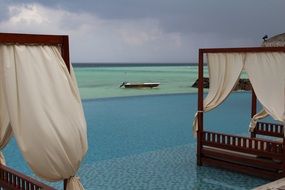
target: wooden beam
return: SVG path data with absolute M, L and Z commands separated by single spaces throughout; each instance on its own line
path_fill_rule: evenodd
M 0 33 L 0 43 L 7 43 L 26 44 L 33 44 L 33 43 L 37 44 L 41 44 L 54 45 L 63 44 L 64 38 L 67 36 L 63 35 L 49 35 L 31 34 L 25 34 L 7 33 Z
M 252 117 L 256 114 L 257 110 L 256 112 L 257 108 L 257 98 L 253 88 L 252 89 L 251 104 L 251 118 L 254 118 Z M 251 137 L 254 138 L 256 137 L 256 133 L 254 131 L 250 133 Z
M 67 35 L 52 35 L 32 34 L 27 34 L 9 33 L 0 33 L 0 43 L 15 44 L 29 44 L 48 45 L 57 45 L 61 47 L 61 50 L 62 56 L 69 71 L 70 71 L 70 67 L 69 48 L 69 40 Z
M 69 41 L 68 36 L 63 36 L 63 42 L 61 47 L 62 55 L 63 58 L 67 67 L 69 72 L 70 72 L 70 63 L 69 48 Z
M 274 162 L 273 160 L 260 158 L 253 155 L 245 154 L 241 154 L 238 152 L 229 151 L 225 151 L 222 149 L 215 149 L 208 147 L 210 148 L 203 148 L 202 152 L 204 157 L 206 157 L 216 159 L 223 161 L 232 162 L 237 164 L 241 164 L 250 166 L 270 171 L 273 171 L 282 170 L 282 163 L 278 162 Z
M 198 122 L 197 141 L 197 163 L 198 165 L 202 165 L 201 156 L 202 145 L 203 135 L 203 66 L 204 68 L 203 52 L 199 50 L 199 63 L 198 70 L 199 68 L 198 75 Z
M 239 48 L 210 48 L 198 49 L 203 53 L 247 53 L 270 52 L 285 52 L 285 47 L 243 47 Z
M 232 163 L 218 160 L 209 158 L 203 158 L 203 164 L 219 168 L 225 169 L 251 175 L 263 178 L 270 179 L 278 179 L 282 177 L 282 173 L 272 172 L 256 168 L 248 166 L 237 164 Z

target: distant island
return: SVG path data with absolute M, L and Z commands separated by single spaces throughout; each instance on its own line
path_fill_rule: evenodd
M 241 91 L 239 90 L 250 91 L 252 88 L 251 84 L 249 80 L 250 79 L 239 79 L 238 83 L 237 84 L 234 88 L 233 91 Z M 203 87 L 205 88 L 209 88 L 209 79 L 208 77 L 204 77 L 203 80 Z M 199 79 L 197 79 L 193 85 L 192 86 L 192 87 L 197 88 L 198 88 L 198 83 Z

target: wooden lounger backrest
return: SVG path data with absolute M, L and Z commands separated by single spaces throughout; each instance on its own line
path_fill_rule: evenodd
M 276 124 L 263 122 L 257 122 L 256 126 L 254 130 L 254 133 L 258 135 L 270 136 L 275 137 L 283 138 L 284 136 L 284 126 L 280 124 Z

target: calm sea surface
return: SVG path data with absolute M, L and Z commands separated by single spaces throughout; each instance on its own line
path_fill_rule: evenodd
M 75 67 L 75 70 L 82 99 L 90 99 L 106 97 L 117 97 L 126 96 L 145 95 L 162 94 L 185 93 L 190 93 L 197 92 L 197 88 L 192 88 L 191 86 L 197 78 L 197 66 L 146 66 L 134 67 L 123 66 L 119 67 Z M 148 89 L 131 89 L 119 88 L 123 81 L 134 82 L 157 82 L 161 83 L 158 88 Z
M 196 166 L 196 140 L 192 134 L 192 120 L 197 108 L 197 90 L 191 87 L 197 76 L 197 66 L 141 66 L 139 67 L 91 67 L 75 68 L 88 126 L 88 136 L 89 150 L 81 165 L 78 173 L 86 190 L 124 190 L 128 189 L 141 190 L 164 189 L 174 190 L 209 189 L 250 189 L 269 181 L 249 176 L 218 169 Z M 248 135 L 248 125 L 250 113 L 250 93 L 234 93 L 221 106 L 205 115 L 205 128 L 210 130 L 242 135 Z M 34 176 L 22 157 L 14 140 L 4 150 L 8 165 L 29 175 Z M 162 84 L 156 89 L 130 89 L 118 88 L 122 81 L 137 82 L 158 82 Z M 62 189 L 62 183 L 51 183 L 58 189 Z

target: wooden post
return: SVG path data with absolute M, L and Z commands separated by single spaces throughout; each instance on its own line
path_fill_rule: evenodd
M 63 186 L 64 186 L 63 190 L 66 190 L 67 186 L 67 183 L 68 179 L 64 179 L 63 184 L 64 182 Z
M 69 40 L 68 36 L 63 36 L 63 42 L 61 48 L 61 50 L 62 56 L 67 66 L 69 73 L 70 71 L 70 63 L 69 48 Z
M 285 150 L 284 152 L 285 146 L 285 137 L 283 133 L 283 157 L 282 155 L 283 158 L 282 159 L 283 163 L 282 164 L 283 176 L 281 177 L 285 177 L 285 171 L 284 173 L 285 169 Z M 284 128 L 285 126 L 283 122 Z M 285 130 L 285 128 L 282 129 Z
M 201 154 L 202 151 L 203 129 L 203 90 L 203 52 L 200 48 L 199 50 L 199 54 L 198 71 L 198 122 L 197 141 L 197 165 L 201 166 L 202 165 L 202 161 Z
M 256 94 L 255 93 L 252 87 L 252 91 L 251 106 L 251 118 L 256 114 L 257 100 Z M 255 138 L 256 137 L 256 133 L 255 132 L 251 132 L 251 138 Z

